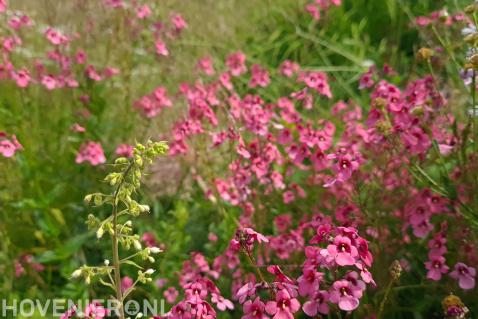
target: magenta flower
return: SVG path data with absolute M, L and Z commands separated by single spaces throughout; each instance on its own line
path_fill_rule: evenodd
M 185 289 L 186 300 L 189 302 L 193 304 L 198 304 L 202 302 L 205 299 L 207 295 L 207 291 L 204 286 L 200 283 L 196 282 L 188 285 L 186 291 Z
M 455 264 L 454 269 L 450 274 L 451 277 L 459 281 L 459 286 L 463 289 L 467 290 L 469 289 L 473 289 L 475 285 L 476 269 L 463 263 L 459 262 Z
M 334 258 L 336 263 L 341 266 L 353 265 L 355 264 L 355 260 L 358 255 L 358 251 L 356 247 L 352 245 L 350 238 L 338 235 L 334 239 L 333 244 L 327 245 L 327 250 L 331 257 Z
M 15 135 L 13 135 L 9 138 L 7 138 L 7 134 L 2 132 L 0 132 L 0 154 L 7 158 L 13 157 L 18 150 L 22 150 L 23 146 L 19 143 Z
M 309 316 L 314 317 L 319 313 L 324 314 L 328 314 L 329 312 L 329 307 L 327 303 L 327 302 L 329 298 L 329 293 L 326 291 L 321 290 L 316 292 L 313 299 L 306 302 L 304 304 L 302 308 L 305 314 Z
M 175 287 L 170 287 L 166 290 L 165 290 L 163 294 L 166 299 L 167 302 L 171 304 L 174 303 L 177 298 L 179 294 L 179 293 Z
M 302 276 L 297 279 L 298 285 L 298 291 L 301 296 L 311 296 L 315 293 L 319 286 L 319 284 L 323 277 L 323 274 L 316 271 L 316 269 L 311 267 L 306 267 L 308 268 L 304 268 Z
M 22 69 L 17 72 L 12 72 L 12 78 L 16 83 L 18 87 L 22 88 L 26 88 L 29 84 L 31 80 L 30 72 L 26 69 Z
M 124 292 L 133 286 L 134 283 L 132 278 L 126 276 L 122 278 L 121 283 L 121 288 L 122 292 Z
M 339 280 L 334 283 L 329 293 L 330 301 L 334 303 L 338 304 L 339 308 L 345 311 L 351 311 L 357 308 L 359 304 L 359 299 L 362 295 L 362 291 L 352 285 L 352 283 L 346 280 Z
M 254 301 L 248 300 L 243 304 L 243 308 L 244 316 L 243 315 L 241 319 L 266 319 L 270 318 L 265 314 L 265 306 L 263 302 L 261 301 L 259 297 L 256 297 Z
M 425 262 L 425 266 L 428 271 L 427 276 L 427 278 L 432 280 L 437 281 L 441 279 L 442 275 L 448 272 L 449 268 L 445 263 L 446 259 L 442 256 L 439 256 L 431 255 L 429 261 Z
M 234 308 L 234 307 L 233 303 L 229 300 L 224 298 L 224 297 L 217 294 L 213 293 L 211 299 L 212 302 L 216 304 L 217 308 L 222 311 L 225 311 L 226 309 L 233 310 Z
M 169 51 L 166 45 L 162 40 L 158 39 L 157 41 L 156 39 L 155 46 L 157 55 L 163 56 L 167 56 L 169 55 Z
M 300 308 L 300 304 L 298 300 L 291 297 L 287 289 L 283 289 L 276 293 L 276 301 L 268 301 L 266 305 L 266 310 L 268 314 L 273 315 L 273 319 L 293 319 L 294 317 L 293 313 L 297 312 Z
M 87 318 L 96 319 L 101 319 L 107 317 L 109 313 L 110 312 L 98 303 L 97 302 L 93 302 L 86 307 L 85 311 L 85 315 Z
M 106 162 L 106 160 L 101 144 L 93 141 L 89 141 L 84 143 L 81 145 L 76 157 L 76 163 L 90 162 L 90 164 L 95 166 Z
M 246 72 L 247 68 L 245 64 L 246 58 L 246 57 L 243 53 L 239 51 L 240 52 L 233 53 L 228 56 L 226 61 L 226 65 L 228 68 L 232 76 L 238 76 Z

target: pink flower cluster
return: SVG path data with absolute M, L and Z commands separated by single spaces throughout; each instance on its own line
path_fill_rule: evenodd
M 332 5 L 336 6 L 340 6 L 342 4 L 342 0 L 315 0 L 315 1 L 306 5 L 305 10 L 314 18 L 312 19 L 319 20 L 321 17 L 321 11 L 324 12 L 328 10 Z
M 12 136 L 7 135 L 7 133 L 3 132 L 0 131 L 0 154 L 5 157 L 9 158 L 14 156 L 16 152 L 23 149 L 23 146 L 20 144 L 15 135 L 10 135 Z
M 90 162 L 90 164 L 95 166 L 106 162 L 106 158 L 104 154 L 103 149 L 100 143 L 91 141 L 87 141 L 81 145 L 76 157 L 76 163 Z

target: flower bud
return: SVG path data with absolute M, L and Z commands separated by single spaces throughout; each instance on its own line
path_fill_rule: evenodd
M 109 266 L 110 262 L 108 259 L 105 259 L 104 261 L 104 265 L 107 266 Z
M 141 250 L 142 248 L 141 244 L 138 240 L 134 240 L 133 245 L 134 243 L 134 247 L 138 250 Z
M 391 276 L 394 280 L 398 280 L 400 278 L 402 270 L 402 268 L 399 261 L 395 259 L 389 269 L 390 274 Z
M 97 230 L 96 235 L 99 240 L 104 234 L 104 231 L 103 227 L 101 227 Z
M 158 247 L 153 247 L 149 248 L 149 249 L 151 253 L 156 254 L 162 252 L 162 250 Z
M 145 272 L 146 275 L 152 275 L 155 271 L 156 270 L 149 268 L 151 269 L 147 269 Z
M 82 274 L 82 270 L 80 269 L 78 269 L 74 271 L 71 276 L 73 278 L 77 278 L 81 276 Z
M 419 50 L 417 55 L 418 57 L 419 58 L 423 60 L 429 60 L 434 54 L 433 50 L 432 50 L 428 48 L 422 48 L 420 49 Z

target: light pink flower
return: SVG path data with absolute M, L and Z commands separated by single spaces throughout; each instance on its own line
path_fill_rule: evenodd
M 292 298 L 287 290 L 288 289 L 283 289 L 276 293 L 276 301 L 268 301 L 266 305 L 266 310 L 268 314 L 273 315 L 273 319 L 294 319 L 294 313 L 300 309 L 300 303 L 296 298 Z
M 167 56 L 169 55 L 169 51 L 166 45 L 162 40 L 158 39 L 155 43 L 156 53 L 161 56 Z
M 166 290 L 165 290 L 163 294 L 166 299 L 167 302 L 171 304 L 174 303 L 177 298 L 179 294 L 179 293 L 175 287 L 170 287 Z
M 305 313 L 309 316 L 314 317 L 319 313 L 324 314 L 328 314 L 329 312 L 329 307 L 327 303 L 327 302 L 329 298 L 329 294 L 327 291 L 321 290 L 322 291 L 317 291 L 312 300 L 310 300 L 304 303 L 303 308 L 304 313 Z
M 355 260 L 358 255 L 358 251 L 356 247 L 351 242 L 350 238 L 338 235 L 334 239 L 333 244 L 328 245 L 327 250 L 330 255 L 334 258 L 336 263 L 341 266 L 353 265 L 355 264 Z
M 352 283 L 346 280 L 341 280 L 334 282 L 329 293 L 330 301 L 337 304 L 341 310 L 347 311 L 351 311 L 357 308 L 359 304 L 359 299 L 362 295 L 362 291 L 353 286 Z
M 109 313 L 110 312 L 99 304 L 100 303 L 93 302 L 88 305 L 85 310 L 85 316 L 91 319 L 101 319 L 107 317 Z
M 454 269 L 450 274 L 451 277 L 459 281 L 459 286 L 463 289 L 467 290 L 469 289 L 473 289 L 475 286 L 476 269 L 463 263 L 459 262 L 455 264 Z
M 107 162 L 101 144 L 93 141 L 88 141 L 81 145 L 76 157 L 76 163 L 82 163 L 86 161 L 95 166 Z
M 446 259 L 442 256 L 430 256 L 430 260 L 426 262 L 425 261 L 425 266 L 428 271 L 427 276 L 427 278 L 432 280 L 437 281 L 441 279 L 442 275 L 448 272 L 449 268 L 445 263 Z
M 133 279 L 127 276 L 126 276 L 122 278 L 121 283 L 121 288 L 122 292 L 124 292 L 133 286 L 134 282 Z

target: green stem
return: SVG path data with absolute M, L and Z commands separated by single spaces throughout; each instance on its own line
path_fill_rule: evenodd
M 114 285 L 116 292 L 116 298 L 119 304 L 118 315 L 120 319 L 124 319 L 123 298 L 121 287 L 121 279 L 120 266 L 121 264 L 119 254 L 119 250 L 118 231 L 117 227 L 118 223 L 118 207 L 117 198 L 120 190 L 129 172 L 134 165 L 134 161 L 132 161 L 123 173 L 123 177 L 116 190 L 114 195 L 113 206 L 113 228 L 112 243 L 113 255 L 114 277 Z
M 384 307 L 385 305 L 392 288 L 394 280 L 390 280 L 390 281 L 386 289 L 385 295 L 380 304 L 379 309 L 377 316 L 377 319 L 378 319 L 382 318 L 383 310 L 384 312 Z

